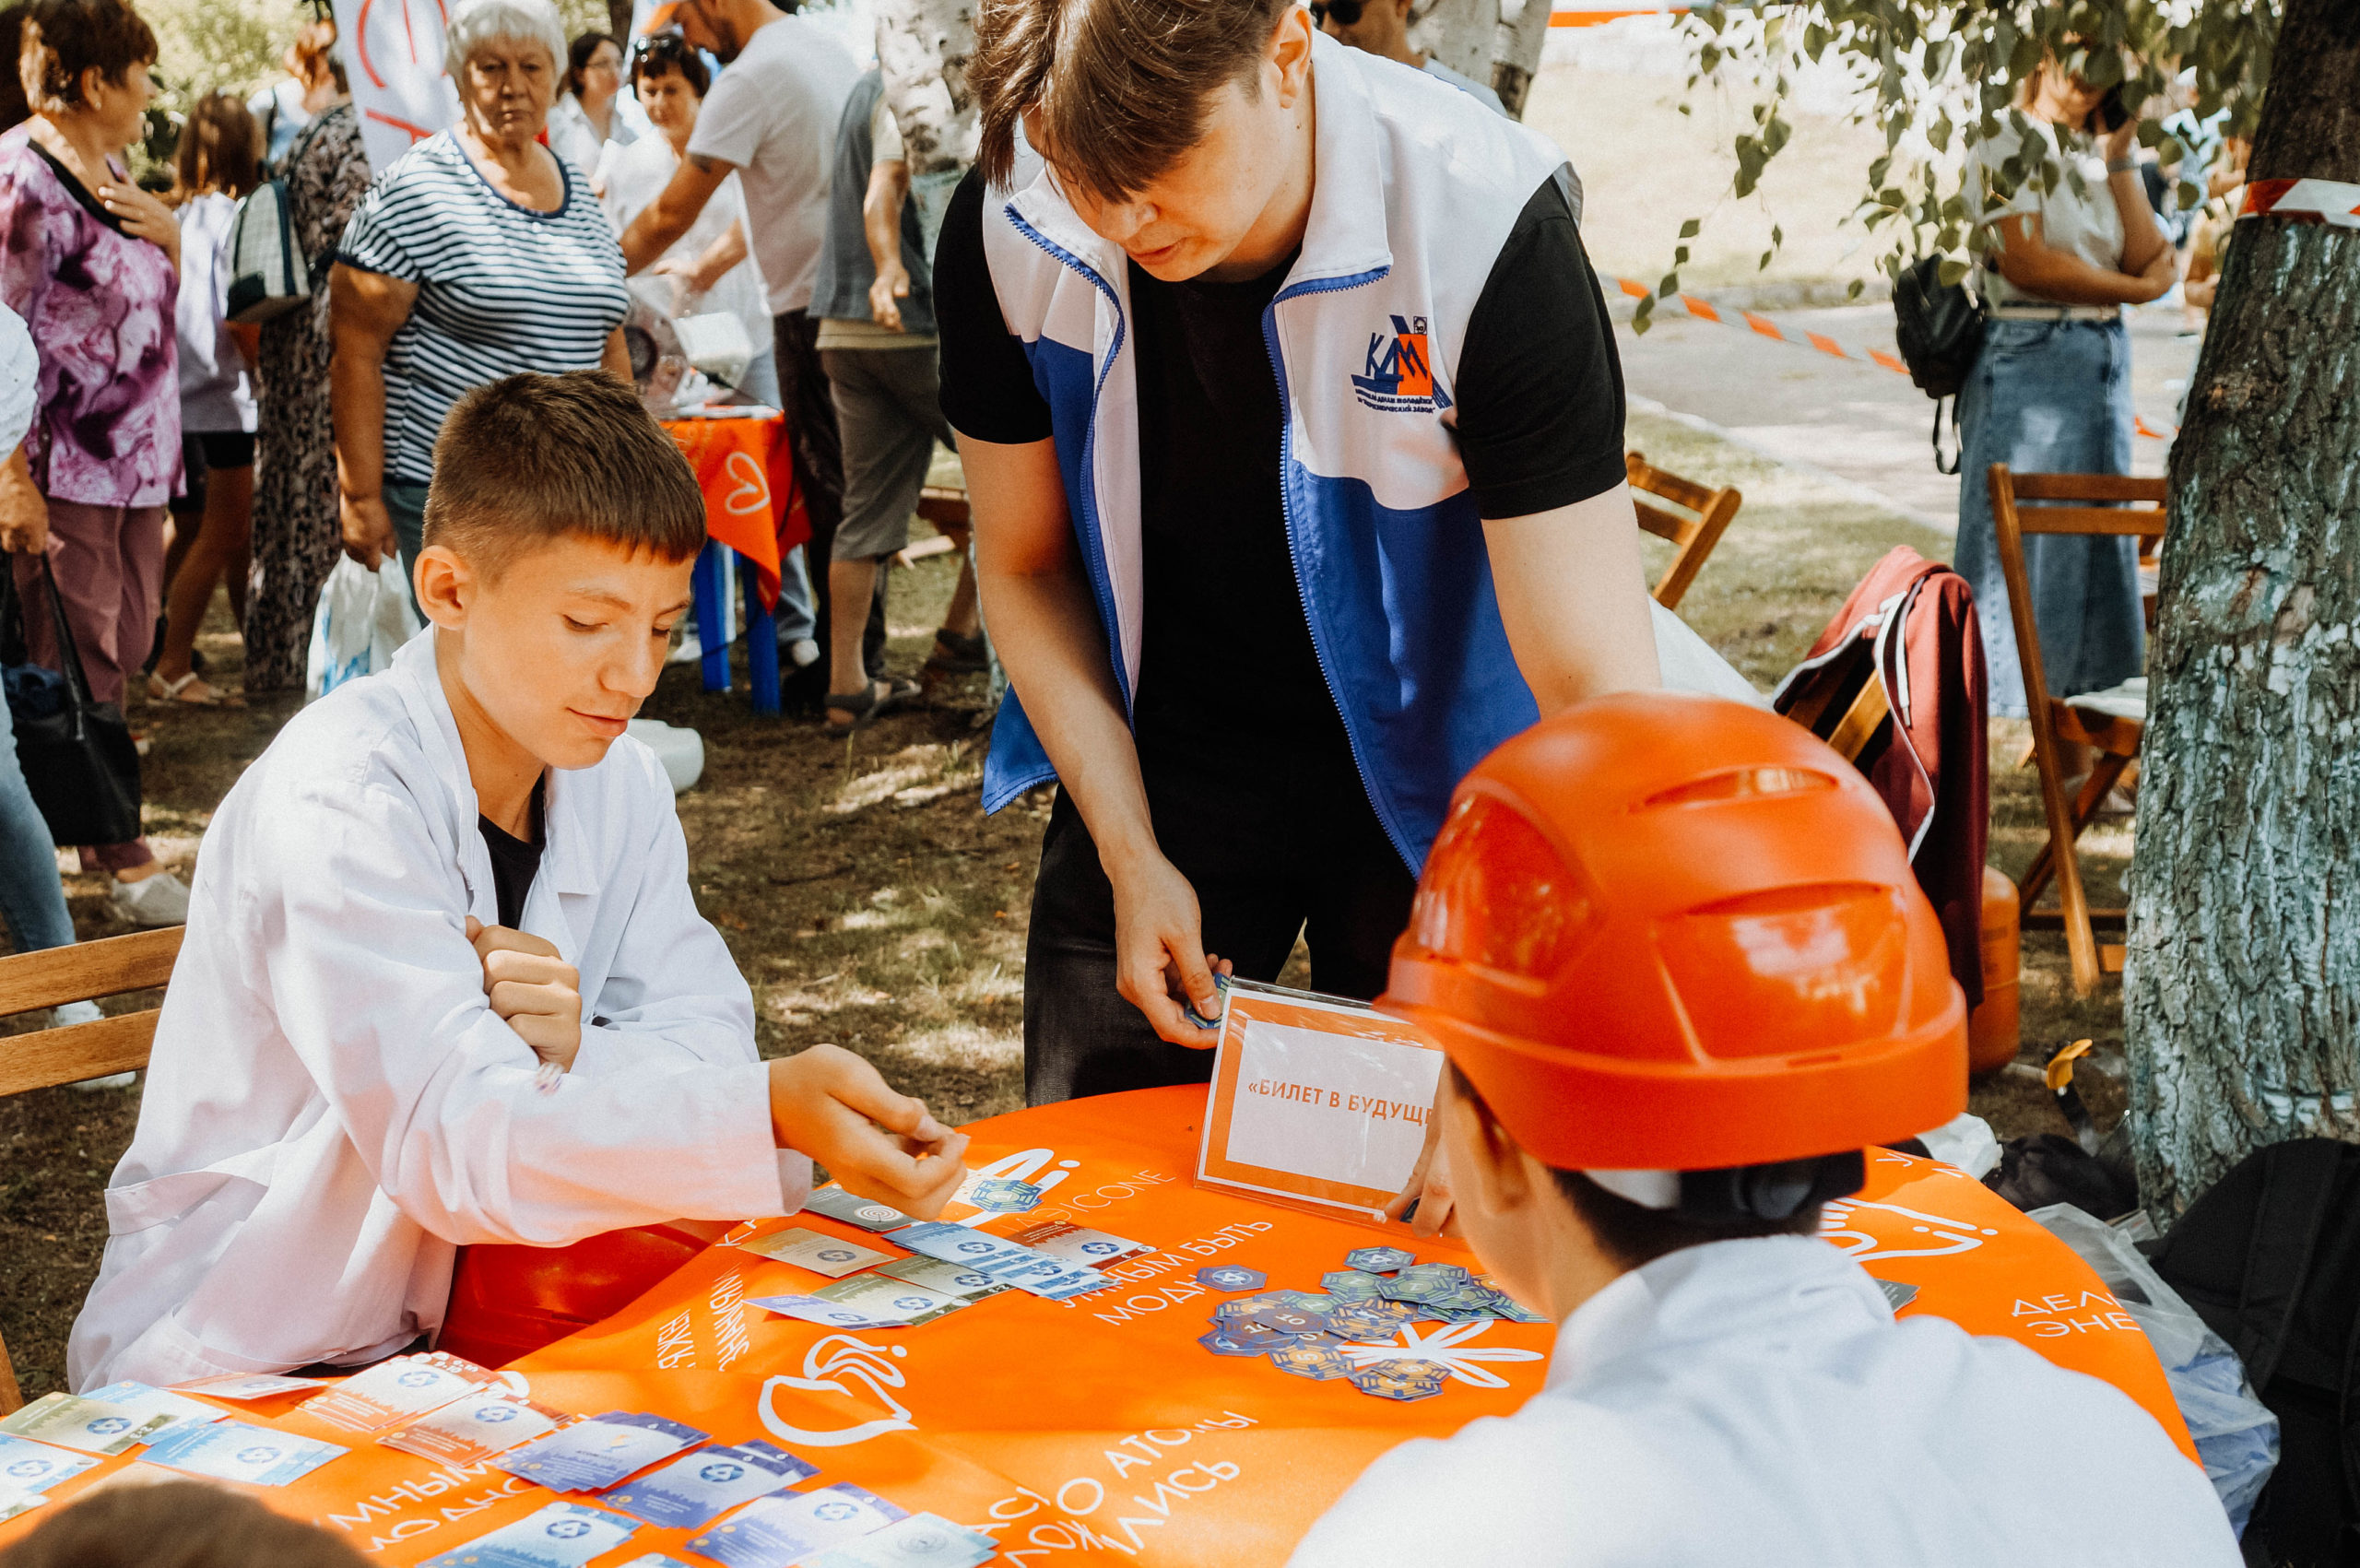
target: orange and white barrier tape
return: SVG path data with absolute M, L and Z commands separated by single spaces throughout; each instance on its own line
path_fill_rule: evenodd
M 2318 179 L 2306 178 L 2249 181 L 2240 218 L 2268 216 L 2318 222 L 2339 227 L 2360 228 L 2360 184 Z
M 1872 364 L 1906 376 L 1907 365 L 1895 354 L 1878 349 L 1851 348 L 1820 333 L 1782 327 L 1772 319 L 1748 310 L 1718 307 L 1697 296 L 1682 293 L 1674 296 L 1691 317 L 1725 325 L 1744 325 L 1758 335 L 1791 346 L 1808 348 L 1838 359 Z M 2142 418 L 2133 418 L 2136 435 L 2169 442 L 2177 432 L 2177 427 L 2158 430 Z M 1625 295 L 1645 300 L 1655 292 L 1648 286 L 1627 278 L 1609 278 Z

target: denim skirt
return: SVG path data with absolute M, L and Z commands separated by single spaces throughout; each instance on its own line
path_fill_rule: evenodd
M 1999 559 L 1987 473 L 1989 464 L 2005 463 L 2013 472 L 2129 473 L 2133 428 L 2128 331 L 2122 322 L 1996 320 L 1986 322 L 1981 353 L 1960 396 L 1962 447 L 1959 523 L 1953 566 L 1973 586 L 1988 661 L 1990 710 L 1996 716 L 2024 717 L 2027 713 L 2006 584 Z M 2025 565 L 2048 691 L 2059 697 L 2107 689 L 2143 672 L 2144 626 L 2137 572 L 2137 540 L 2128 536 L 2049 536 L 2024 537 Z

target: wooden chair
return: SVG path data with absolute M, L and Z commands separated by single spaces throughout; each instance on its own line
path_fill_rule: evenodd
M 2165 532 L 2166 480 L 2110 475 L 2012 474 L 2005 465 L 1992 465 L 1988 476 L 1997 540 L 2034 737 L 2034 754 L 2049 835 L 2021 883 L 2020 904 L 2023 928 L 2065 930 L 2076 994 L 2085 996 L 2096 987 L 2101 973 L 2120 971 L 2123 946 L 2098 947 L 2094 928 L 2123 929 L 2125 911 L 2090 908 L 2073 847 L 2130 762 L 2137 758 L 2145 723 L 2145 683 L 2072 698 L 2052 699 L 2047 690 L 2023 544 L 2025 535 L 2129 536 L 2142 539 L 2142 553 Z M 2068 802 L 2058 749 L 2061 742 L 2085 743 L 2097 753 L 2078 796 Z M 2034 905 L 2053 876 L 2059 889 L 2060 909 L 2036 911 Z M 2019 501 L 2080 503 L 2020 507 Z
M 964 548 L 972 524 L 968 493 L 963 488 L 928 484 L 922 488 L 916 515 L 938 528 L 935 536 L 914 542 L 894 555 L 894 563 L 906 568 L 918 560 Z
M 1712 489 L 1650 466 L 1640 453 L 1626 453 L 1627 477 L 1633 489 L 1671 503 L 1690 515 L 1682 515 L 1639 499 L 1634 502 L 1640 525 L 1646 531 L 1674 545 L 1677 554 L 1651 594 L 1663 607 L 1675 609 L 1741 504 L 1741 493 L 1733 488 Z
M 12 1014 L 167 984 L 185 930 L 177 926 L 0 959 L 0 1014 Z M 152 1008 L 80 1024 L 57 1027 L 0 1040 L 0 1097 L 146 1067 L 159 1011 Z M 0 1417 L 24 1403 L 4 1342 L 0 1342 Z

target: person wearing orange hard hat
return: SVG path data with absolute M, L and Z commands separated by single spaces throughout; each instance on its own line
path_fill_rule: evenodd
M 1561 1326 L 1545 1389 L 1516 1413 L 1389 1451 L 1307 1533 L 1290 1567 L 1747 1564 L 1747 1568 L 2045 1564 L 2236 1565 L 2239 1550 L 2209 1483 L 2150 1416 L 2113 1386 L 1930 1316 L 1896 1323 L 1876 1281 L 1816 1234 L 1821 1206 L 1863 1185 L 1865 1149 L 1942 1124 L 1965 1102 L 1965 1010 L 1937 921 L 1880 797 L 1835 752 L 1786 718 L 1715 698 L 1629 692 L 1582 702 L 1499 747 L 1458 785 L 1423 872 L 1379 1008 L 1430 1031 L 1449 1056 L 1436 1117 L 1458 1225 L 1501 1287 Z M 2046 1480 L 2026 1460 L 2064 1466 Z

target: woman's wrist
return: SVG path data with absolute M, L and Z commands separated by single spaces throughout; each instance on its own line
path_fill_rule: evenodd
M 2105 165 L 2106 173 L 2110 176 L 2116 174 L 2135 172 L 2138 168 L 2138 161 L 2134 156 L 2125 156 L 2109 159 Z

